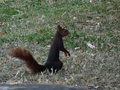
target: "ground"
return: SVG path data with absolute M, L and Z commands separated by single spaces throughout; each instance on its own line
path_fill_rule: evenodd
M 101 89 L 108 90 L 119 90 L 120 86 L 120 0 L 95 0 L 91 1 L 87 0 L 43 0 L 1 0 L 0 7 L 0 84 L 20 84 L 24 83 L 35 84 L 55 84 L 69 86 L 79 86 L 98 89 L 103 90 Z M 40 64 L 44 64 L 47 58 L 51 41 L 56 31 L 56 27 L 59 23 L 61 25 L 70 31 L 69 36 L 65 37 L 64 40 L 65 47 L 70 51 L 71 55 L 70 57 L 65 57 L 61 51 L 60 55 L 60 59 L 64 64 L 63 69 L 56 74 L 50 74 L 47 70 L 43 73 L 35 74 L 37 75 L 30 74 L 28 70 L 23 63 L 17 59 L 9 57 L 7 54 L 10 49 L 16 47 L 23 47 L 29 49 L 33 54 L 33 55 Z

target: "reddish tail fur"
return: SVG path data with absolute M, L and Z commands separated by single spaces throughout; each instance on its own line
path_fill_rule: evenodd
M 57 30 L 52 43 L 49 53 L 48 58 L 44 66 L 37 63 L 36 61 L 30 52 L 27 50 L 19 47 L 11 50 L 9 54 L 11 56 L 19 59 L 25 62 L 25 63 L 30 70 L 34 73 L 36 73 L 44 71 L 46 68 L 51 72 L 51 69 L 52 67 L 54 74 L 56 70 L 57 73 L 60 69 L 61 69 L 63 65 L 62 61 L 60 61 L 59 56 L 59 52 L 62 51 L 64 52 L 65 56 L 68 56 L 66 55 L 70 56 L 70 54 L 64 47 L 63 41 L 62 39 L 63 37 L 68 35 L 69 33 L 69 31 L 63 28 L 59 25 L 57 26 Z
M 37 63 L 37 62 L 32 55 L 31 52 L 23 48 L 18 47 L 13 49 L 9 52 L 10 57 L 11 56 L 17 58 L 23 61 L 24 61 L 27 66 L 32 72 L 33 73 L 43 72 L 46 68 L 46 67 Z

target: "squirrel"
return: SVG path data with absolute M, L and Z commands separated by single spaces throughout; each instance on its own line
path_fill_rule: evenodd
M 60 60 L 59 57 L 59 52 L 62 51 L 64 52 L 65 56 L 68 56 L 66 55 L 70 56 L 70 54 L 64 47 L 62 38 L 65 36 L 67 36 L 69 33 L 69 31 L 63 28 L 59 25 L 57 27 L 57 31 L 55 35 L 52 43 L 51 46 L 49 53 L 48 58 L 44 66 L 46 66 L 46 68 L 50 71 L 48 72 L 52 72 L 51 68 L 52 70 L 53 68 L 53 73 L 57 72 L 62 68 L 63 64 Z
M 62 51 L 64 52 L 65 56 L 70 56 L 70 54 L 64 47 L 62 37 L 67 36 L 69 33 L 69 31 L 63 28 L 59 25 L 57 27 L 57 31 L 55 35 L 52 43 L 51 46 L 47 60 L 45 64 L 43 65 L 38 64 L 38 63 L 34 58 L 32 55 L 32 53 L 28 50 L 27 49 L 18 47 L 11 50 L 10 51 L 8 54 L 9 54 L 9 56 L 17 58 L 25 62 L 26 66 L 30 69 L 32 73 L 37 73 L 45 71 L 47 69 L 50 71 L 48 72 L 52 72 L 51 68 L 52 70 L 53 68 L 53 73 L 56 73 L 57 72 L 62 68 L 63 64 L 59 59 L 59 52 Z

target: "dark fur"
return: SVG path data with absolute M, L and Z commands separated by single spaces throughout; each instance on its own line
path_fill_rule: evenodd
M 33 73 L 43 72 L 46 68 L 51 72 L 51 68 L 53 68 L 53 71 L 54 73 L 57 72 L 62 68 L 63 64 L 59 59 L 59 52 L 62 51 L 64 52 L 65 56 L 69 55 L 70 57 L 70 53 L 64 48 L 62 37 L 67 36 L 69 32 L 67 32 L 69 31 L 65 29 L 58 25 L 57 27 L 57 31 L 55 35 L 54 39 L 51 46 L 47 61 L 46 61 L 45 65 L 41 65 L 37 63 L 39 62 L 37 62 L 29 51 L 23 48 L 20 48 L 20 47 L 12 49 L 9 53 L 10 56 L 17 58 L 23 61 L 24 61 L 27 66 L 32 72 Z
M 68 30 L 65 29 L 60 26 L 57 26 L 57 31 L 53 40 L 50 50 L 47 61 L 45 64 L 45 65 L 51 73 L 51 70 L 52 68 L 54 73 L 57 72 L 62 68 L 63 64 L 60 60 L 59 57 L 59 52 L 62 51 L 64 52 L 66 56 L 69 55 L 70 57 L 70 53 L 64 48 L 62 37 L 67 36 L 69 34 Z

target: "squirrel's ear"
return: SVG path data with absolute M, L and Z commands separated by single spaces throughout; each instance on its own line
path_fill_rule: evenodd
M 57 27 L 57 30 L 61 30 L 62 28 L 59 24 Z

